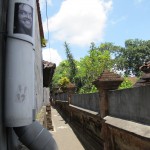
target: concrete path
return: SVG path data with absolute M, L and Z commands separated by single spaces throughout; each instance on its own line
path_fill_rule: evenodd
M 52 116 L 52 120 L 54 128 L 54 131 L 50 131 L 52 134 L 58 146 L 59 150 L 84 150 L 84 149 L 80 142 L 76 136 L 73 131 L 67 123 L 66 124 L 64 120 L 57 111 L 56 109 L 52 108 L 51 107 Z

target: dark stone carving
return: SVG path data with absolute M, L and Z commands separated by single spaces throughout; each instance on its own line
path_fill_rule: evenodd
M 139 68 L 139 69 L 145 73 L 150 73 L 150 61 L 147 62 Z
M 56 65 L 57 64 L 53 63 L 46 61 L 43 60 L 43 87 L 49 87 L 54 73 L 55 67 L 56 69 Z
M 135 84 L 134 87 L 138 87 L 143 86 L 150 85 L 150 61 L 147 62 L 139 68 L 143 73 L 144 74 L 140 77 L 140 81 L 139 79 Z

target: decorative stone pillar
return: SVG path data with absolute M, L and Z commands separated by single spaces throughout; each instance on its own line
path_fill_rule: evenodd
M 139 68 L 143 73 L 143 74 L 140 78 L 135 84 L 134 87 L 137 87 L 150 85 L 150 61 L 147 62 Z
M 69 105 L 71 102 L 72 95 L 75 93 L 76 88 L 75 84 L 71 83 L 70 82 L 67 86 L 68 100 Z
M 100 106 L 100 114 L 101 118 L 106 117 L 104 116 L 108 115 L 108 101 L 107 92 L 110 90 L 116 90 L 122 82 L 123 81 L 123 77 L 122 79 L 118 74 L 116 74 L 107 70 L 106 70 L 100 75 L 102 76 L 97 77 L 99 78 L 92 83 L 97 87 L 98 91 L 99 89 L 100 97 L 100 101 L 99 106 L 100 104 L 99 108 Z

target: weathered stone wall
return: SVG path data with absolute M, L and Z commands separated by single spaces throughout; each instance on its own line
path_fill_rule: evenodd
M 100 100 L 99 93 L 93 93 L 91 94 L 76 94 L 72 95 L 72 100 L 71 98 L 70 104 L 86 109 L 91 110 L 97 112 L 99 112 L 99 102 Z
M 69 105 L 69 103 L 65 101 L 61 101 L 57 100 L 55 102 L 56 109 L 57 108 L 62 116 L 64 116 L 65 119 L 67 123 L 69 123 L 79 139 L 86 148 L 86 150 L 91 150 L 91 149 L 95 150 L 97 149 L 102 150 L 103 148 L 103 141 L 100 135 L 101 131 L 102 120 L 98 114 L 98 112 L 91 111 L 87 109 L 83 109 L 83 108 L 72 105 Z
M 54 129 L 52 124 L 52 120 L 51 109 L 51 104 L 47 104 L 46 107 L 46 116 L 45 120 L 46 124 L 45 122 L 46 126 L 46 127 L 48 130 L 52 130 L 53 132 Z
M 64 101 L 68 101 L 68 93 L 60 93 L 56 95 L 56 99 L 59 100 Z
M 150 86 L 144 86 L 146 87 L 141 87 L 126 89 L 122 90 L 114 91 L 109 92 L 108 101 L 109 107 L 108 105 L 109 115 L 112 116 L 129 120 L 133 120 L 133 121 L 142 123 L 150 125 L 150 90 Z
M 108 93 L 107 89 L 101 96 L 105 102 L 106 99 L 109 106 L 105 105 L 104 106 L 108 107 L 108 114 L 102 118 L 100 113 L 86 109 L 82 107 L 79 107 L 80 102 L 78 101 L 83 97 L 79 95 L 75 99 L 74 95 L 71 96 L 71 100 L 66 101 L 56 100 L 55 105 L 56 107 L 64 117 L 68 123 L 70 123 L 75 132 L 83 144 L 87 146 L 87 150 L 93 149 L 116 150 L 150 150 L 150 130 L 149 121 L 150 107 L 149 103 L 150 103 L 149 99 L 150 95 L 149 90 L 150 92 L 150 86 L 144 86 L 146 87 L 141 87 L 122 90 L 110 91 Z M 91 105 L 90 101 L 87 105 Z M 84 97 L 86 102 L 87 97 Z M 73 103 L 79 106 L 72 105 Z
M 102 136 L 104 140 L 105 141 L 104 146 L 106 150 L 149 150 L 150 148 L 150 126 L 149 126 L 142 124 L 138 124 L 138 123 L 126 120 L 120 119 L 113 117 L 108 116 L 104 118 L 106 120 L 102 127 Z

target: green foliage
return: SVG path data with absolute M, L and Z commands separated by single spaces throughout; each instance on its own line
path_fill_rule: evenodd
M 66 52 L 66 54 L 69 66 L 69 78 L 72 83 L 76 82 L 75 81 L 75 79 L 74 79 L 76 75 L 77 70 L 76 67 L 75 61 L 72 54 L 71 54 L 68 43 L 65 42 L 64 44 Z
M 66 77 L 62 77 L 58 82 L 61 87 L 66 87 L 70 82 L 70 80 Z
M 84 94 L 85 93 L 93 93 L 98 92 L 97 88 L 93 85 L 91 84 L 93 83 L 89 84 L 88 87 L 86 84 L 82 87 L 79 89 L 78 93 Z
M 96 48 L 94 44 L 95 43 L 92 43 L 89 51 L 89 55 L 88 55 L 81 59 L 78 65 L 78 74 L 79 75 L 75 76 L 81 79 L 81 85 L 82 85 L 79 90 L 79 93 L 88 93 L 97 92 L 97 90 L 95 86 L 91 83 L 106 69 L 110 70 L 108 69 L 112 68 L 113 62 L 111 59 L 110 54 L 111 53 L 107 50 L 103 50 L 103 52 L 100 48 Z
M 133 84 L 128 78 L 124 78 L 124 80 L 119 87 L 119 89 L 121 89 L 132 88 Z
M 65 80 L 63 78 L 67 77 L 70 81 L 75 83 L 77 88 L 77 92 L 82 93 L 88 93 L 97 92 L 96 88 L 92 83 L 105 69 L 110 70 L 115 69 L 119 71 L 125 72 L 126 77 L 131 74 L 138 76 L 140 75 L 139 67 L 147 60 L 150 60 L 150 41 L 146 41 L 138 40 L 139 39 L 131 40 L 132 39 L 125 41 L 125 47 L 117 46 L 116 46 L 111 43 L 103 43 L 98 47 L 96 47 L 94 43 L 91 43 L 90 48 L 87 55 L 83 58 L 82 57 L 79 61 L 75 61 L 70 51 L 68 44 L 65 41 L 65 47 L 67 58 L 67 60 L 62 61 L 58 67 L 56 68 L 55 73 L 53 79 L 53 85 L 56 85 L 61 84 L 57 81 L 61 81 L 62 78 L 62 83 L 65 85 Z M 124 82 L 121 84 L 120 89 L 132 87 L 132 82 L 126 78 L 125 78 Z
M 69 74 L 68 69 L 69 69 L 69 65 L 67 60 L 62 61 L 59 65 L 59 66 L 56 67 L 54 75 L 52 81 L 53 87 L 57 87 L 59 84 L 59 82 L 58 82 L 61 78 L 65 77 L 69 78 Z
M 110 52 L 107 48 L 107 50 L 105 50 L 100 47 L 96 48 L 95 44 L 93 43 L 91 43 L 90 49 L 88 53 L 88 55 L 83 58 L 80 59 L 80 61 L 75 61 L 70 51 L 67 43 L 65 41 L 65 46 L 66 50 L 67 60 L 64 61 L 60 63 L 60 65 L 56 68 L 53 79 L 53 85 L 57 86 L 55 85 L 61 84 L 57 81 L 62 81 L 65 83 L 63 79 L 64 79 L 64 77 L 68 78 L 70 81 L 75 83 L 77 88 L 77 92 L 82 93 L 88 93 L 97 92 L 97 88 L 91 83 L 104 71 L 102 70 L 108 69 L 108 70 L 112 68 L 113 64 L 113 62 L 110 56 Z
M 41 45 L 42 47 L 46 47 L 47 41 L 46 39 L 42 38 L 41 39 Z
M 125 47 L 120 48 L 118 55 L 115 60 L 117 65 L 117 69 L 120 70 L 125 71 L 125 75 L 127 76 L 132 74 L 136 76 L 140 76 L 140 72 L 139 68 L 145 61 L 150 60 L 150 40 L 148 41 L 144 41 L 136 39 L 134 40 L 130 39 L 125 41 Z

